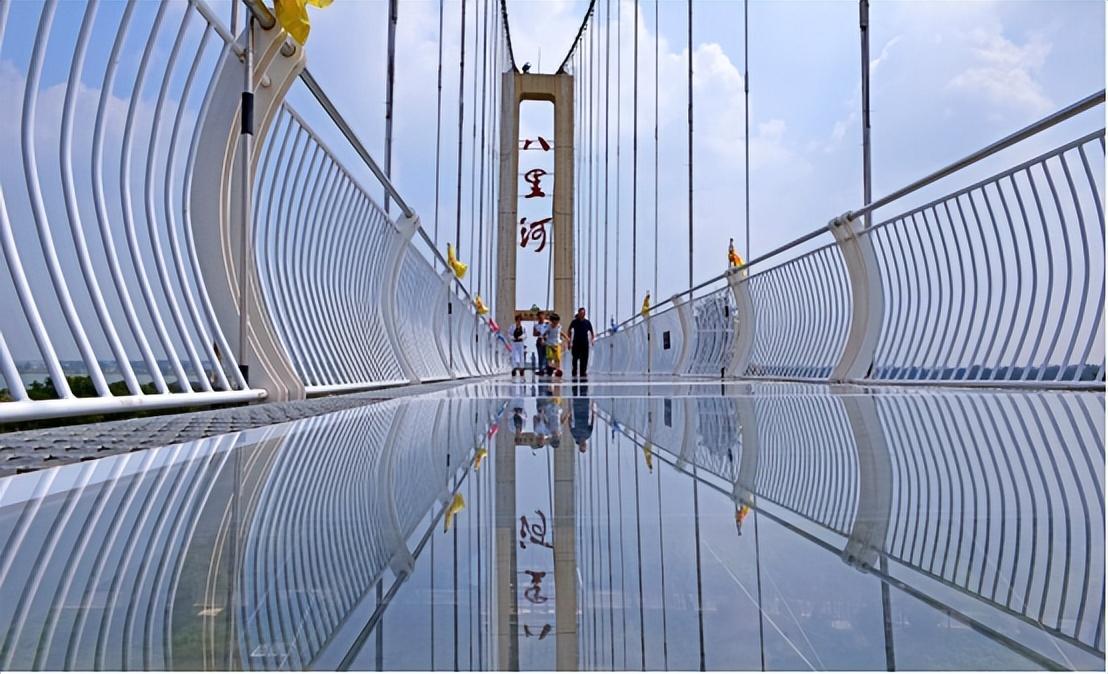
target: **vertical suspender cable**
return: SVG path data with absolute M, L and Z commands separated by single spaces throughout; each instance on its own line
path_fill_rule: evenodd
M 694 227 L 693 218 L 693 155 L 694 151 L 693 144 L 693 23 L 692 0 L 688 0 L 687 4 L 688 10 L 688 141 L 688 181 L 689 185 L 688 206 L 689 235 L 688 268 L 688 283 L 690 288 L 694 285 L 693 278 L 693 251 L 694 247 L 693 232 Z
M 872 201 L 871 172 L 870 121 L 870 108 L 869 104 L 870 90 L 869 39 L 869 0 L 860 0 L 859 6 L 860 14 L 861 68 L 862 120 L 863 148 L 863 181 L 864 203 L 868 205 Z M 869 228 L 871 220 L 871 214 L 868 210 L 865 215 L 864 227 Z
M 437 79 L 436 126 L 435 175 L 435 195 L 433 229 L 433 239 L 436 250 L 439 246 L 439 212 L 441 156 L 442 88 L 443 58 L 443 34 L 444 0 L 439 0 L 438 27 L 438 56 Z
M 392 156 L 392 140 L 395 70 L 396 31 L 398 16 L 398 0 L 389 0 L 389 17 L 387 37 L 387 63 L 386 82 L 384 167 L 385 173 L 391 180 Z M 389 214 L 390 206 L 390 197 L 387 189 L 385 190 L 384 199 L 384 209 L 387 216 Z
M 659 182 L 659 51 L 660 33 L 659 10 L 660 0 L 655 0 L 655 38 L 654 61 L 655 74 L 654 83 L 654 213 L 654 242 L 653 289 L 656 294 L 660 293 L 659 287 L 658 270 L 659 224 L 658 220 L 659 214 L 659 195 L 660 189 Z
M 688 204 L 689 220 L 689 287 L 693 287 L 693 261 L 694 243 L 693 162 L 694 150 L 693 121 L 694 117 L 693 98 L 693 58 L 694 54 L 693 31 L 693 17 L 692 0 L 688 0 L 688 146 L 689 200 Z M 699 653 L 699 670 L 706 671 L 705 653 L 703 608 L 703 597 L 699 505 L 699 481 L 697 473 L 697 464 L 693 464 L 693 487 L 695 548 Z
M 597 132 L 599 120 L 598 106 L 599 76 L 599 61 L 597 57 L 599 31 L 595 27 L 596 13 L 590 20 L 590 33 L 592 37 L 590 41 L 590 120 L 589 124 L 590 146 L 590 173 L 591 177 L 590 198 L 592 205 L 589 245 L 590 261 L 589 260 L 590 274 L 589 311 L 593 308 L 597 291 L 599 287 L 596 276 L 596 264 L 598 260 L 598 252 L 595 245 L 599 224 L 597 216 L 597 210 L 599 203 L 599 194 L 598 185 L 599 169 L 597 148 L 599 136 Z
M 476 291 L 479 295 L 481 291 L 480 281 L 483 270 L 483 263 L 480 246 L 475 244 L 477 238 L 476 169 L 478 102 L 478 77 L 480 66 L 481 45 L 479 39 L 480 34 L 478 27 L 480 5 L 478 1 L 474 6 L 474 20 L 473 24 L 474 42 L 474 64 L 473 73 L 471 127 L 471 146 L 470 159 L 471 166 L 470 193 L 468 213 L 470 221 L 470 246 L 473 250 L 471 257 L 475 266 L 474 272 Z M 475 328 L 478 320 L 475 314 Z
M 764 634 L 764 606 L 762 596 L 762 588 L 760 568 L 760 547 L 758 529 L 758 512 L 755 508 L 753 516 L 755 551 L 756 587 L 759 622 L 758 626 L 759 642 L 759 649 L 761 661 L 761 671 L 766 672 L 766 664 Z
M 600 260 L 599 237 L 601 224 L 600 215 L 600 201 L 602 194 L 600 187 L 601 174 L 600 153 L 600 141 L 601 137 L 600 128 L 601 117 L 599 109 L 601 86 L 600 70 L 602 61 L 600 57 L 600 46 L 601 36 L 598 24 L 594 29 L 594 56 L 595 60 L 594 73 L 594 94 L 596 102 L 594 104 L 593 145 L 594 161 L 594 182 L 596 194 L 593 208 L 594 226 L 591 246 L 593 251 L 593 268 L 592 272 L 594 280 L 593 289 L 589 311 L 593 311 L 595 306 L 599 302 L 600 282 L 599 274 L 600 268 Z M 599 15 L 599 8 L 594 15 L 594 22 Z
M 748 68 L 749 54 L 749 32 L 748 28 L 749 6 L 749 0 L 744 0 L 744 112 L 745 118 L 744 125 L 744 169 L 745 189 L 744 193 L 745 199 L 745 246 L 743 253 L 748 260 L 753 258 L 750 240 L 750 176 L 749 131 L 750 125 L 749 102 L 749 72 Z
M 617 87 L 616 106 L 617 110 L 616 149 L 616 200 L 615 267 L 614 310 L 612 317 L 619 316 L 620 284 L 620 260 L 623 252 L 620 245 L 622 185 L 622 169 L 620 148 L 622 144 L 621 128 L 622 88 L 622 71 L 621 67 L 622 59 L 622 51 L 621 47 L 622 39 L 621 21 L 622 11 L 620 4 L 621 0 L 617 0 L 617 22 L 616 26 L 617 38 Z
M 601 159 L 602 127 L 601 129 L 602 115 L 599 106 L 602 101 L 602 86 L 601 69 L 603 65 L 603 57 L 601 51 L 602 36 L 600 32 L 600 25 L 597 23 L 595 42 L 596 63 L 595 70 L 595 94 L 596 95 L 594 137 L 595 169 L 594 178 L 597 196 L 594 202 L 594 220 L 595 224 L 593 236 L 594 266 L 593 272 L 596 280 L 594 284 L 594 292 L 589 311 L 594 312 L 595 307 L 600 304 L 601 281 L 601 260 L 600 235 L 603 224 L 601 218 L 601 199 L 606 198 L 606 194 L 602 190 L 602 168 Z M 594 16 L 599 20 L 600 11 L 598 7 Z
M 485 171 L 486 163 L 485 156 L 486 130 L 488 63 L 489 63 L 488 30 L 489 0 L 485 0 L 482 32 L 481 115 L 481 123 L 480 144 L 475 144 L 473 150 L 474 161 L 480 163 L 478 190 L 479 194 L 477 220 L 479 242 L 478 247 L 480 257 L 483 261 L 478 274 L 478 293 L 482 292 L 484 278 L 491 263 L 486 250 L 484 236 L 486 227 L 484 220 L 485 190 Z M 492 305 L 492 297 L 487 304 Z M 476 124 L 476 113 L 473 118 Z
M 611 29 L 610 12 L 611 7 L 610 0 L 606 0 L 605 9 L 605 78 L 604 82 L 605 98 L 604 133 L 605 137 L 604 146 L 604 208 L 603 212 L 604 234 L 604 287 L 601 320 L 601 328 L 603 328 L 603 317 L 608 314 L 609 280 L 609 238 L 610 228 L 608 219 L 610 196 L 609 188 L 610 166 L 610 155 L 609 151 L 610 141 L 610 36 Z
M 458 131 L 457 176 L 455 239 L 454 244 L 459 256 L 461 255 L 461 215 L 462 181 L 463 136 L 464 120 L 464 89 L 466 0 L 461 0 L 460 56 L 458 102 Z
M 637 174 L 638 164 L 637 160 L 638 98 L 638 38 L 639 0 L 635 0 L 633 55 L 633 97 L 632 160 L 633 164 L 632 171 L 632 264 L 631 287 L 631 306 L 633 310 L 637 299 Z
M 459 69 L 458 110 L 458 147 L 457 160 L 455 233 L 454 244 L 458 255 L 461 256 L 461 215 L 462 181 L 463 138 L 464 118 L 464 85 L 465 63 L 465 28 L 466 0 L 461 0 L 460 54 Z M 454 318 L 451 312 L 451 366 L 453 369 L 453 328 Z M 457 667 L 457 637 L 455 624 L 454 645 L 455 650 L 454 657 L 455 670 Z M 457 613 L 455 607 L 455 623 L 457 618 Z M 456 529 L 455 531 L 455 548 L 456 546 Z M 456 548 L 454 552 L 456 559 Z
M 586 119 L 582 121 L 586 124 L 586 150 L 587 166 L 586 179 L 588 184 L 587 227 L 584 243 L 586 252 L 585 265 L 587 276 L 586 291 L 582 303 L 587 303 L 593 289 L 592 263 L 593 251 L 590 244 L 594 226 L 593 213 L 593 205 L 595 198 L 595 193 L 593 179 L 594 160 L 593 153 L 593 137 L 592 133 L 594 128 L 593 118 L 594 98 L 593 86 L 594 54 L 592 47 L 593 32 L 590 20 L 587 37 L 588 41 L 586 54 L 588 59 L 586 86 Z

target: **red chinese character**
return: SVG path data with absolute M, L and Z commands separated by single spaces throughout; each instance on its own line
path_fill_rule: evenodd
M 542 177 L 548 174 L 544 169 L 537 168 L 529 171 L 524 174 L 525 181 L 529 183 L 532 191 L 523 198 L 545 197 L 546 193 L 541 188 L 540 183 Z
M 530 240 L 539 240 L 540 244 L 535 251 L 537 253 L 541 252 L 545 247 L 547 241 L 546 228 L 546 224 L 552 221 L 552 217 L 539 220 L 527 225 L 527 218 L 520 218 L 521 231 L 521 247 L 526 248 Z
M 543 151 L 549 151 L 551 147 L 550 143 L 545 139 L 543 137 L 539 136 L 537 140 Z M 531 144 L 536 141 L 529 139 L 524 139 L 523 148 L 521 149 L 526 150 L 530 149 Z

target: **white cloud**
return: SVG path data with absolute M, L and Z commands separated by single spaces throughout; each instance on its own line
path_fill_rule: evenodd
M 1047 97 L 1037 78 L 1053 46 L 1040 35 L 1034 33 L 1024 44 L 1020 45 L 1004 37 L 997 26 L 991 30 L 979 28 L 970 32 L 968 38 L 973 46 L 971 52 L 976 62 L 953 77 L 948 84 L 950 88 L 980 94 L 995 104 L 1027 109 L 1038 114 L 1047 112 L 1057 106 Z

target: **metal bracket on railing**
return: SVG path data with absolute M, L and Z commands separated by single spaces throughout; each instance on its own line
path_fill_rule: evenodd
M 252 222 L 243 223 L 243 154 L 240 138 L 243 80 L 243 65 L 235 54 L 228 50 L 217 67 L 209 96 L 211 103 L 198 123 L 195 160 L 188 206 L 200 270 L 215 313 L 229 344 L 238 344 L 243 322 L 247 327 L 246 354 L 239 364 L 251 368 L 250 386 L 267 390 L 270 401 L 304 398 L 304 387 L 274 326 L 271 313 L 284 308 L 266 306 L 256 268 L 256 255 L 249 255 L 246 261 L 240 259 L 240 243 L 252 228 Z M 254 21 L 253 82 L 268 80 L 269 86 L 258 87 L 249 98 L 253 105 L 253 142 L 247 166 L 252 170 L 257 164 L 264 141 L 287 92 L 305 63 L 303 50 L 297 50 L 290 58 L 281 52 L 286 34 L 276 25 L 267 30 Z M 240 276 L 246 274 L 247 320 L 240 323 Z
M 384 281 L 384 301 L 382 307 L 382 316 L 386 333 L 401 370 L 405 377 L 413 384 L 420 383 L 421 379 L 413 366 L 404 345 L 409 344 L 415 346 L 412 340 L 402 340 L 398 332 L 397 315 L 399 300 L 398 293 L 400 272 L 413 237 L 420 227 L 420 222 L 417 215 L 399 217 L 395 223 L 397 230 L 392 240 L 388 256 L 389 266 Z
M 850 534 L 841 554 L 842 559 L 853 566 L 868 569 L 875 566 L 884 547 L 891 517 L 893 475 L 889 451 L 873 395 L 855 395 L 864 391 L 855 386 L 833 386 L 832 390 L 842 402 L 852 433 L 858 458 L 858 503 Z
M 730 274 L 728 281 L 736 307 L 735 326 L 735 337 L 731 361 L 727 367 L 727 373 L 734 377 L 744 376 L 750 364 L 754 346 L 754 339 L 756 332 L 756 317 L 745 268 Z
M 873 364 L 881 329 L 884 312 L 884 297 L 876 254 L 871 241 L 862 228 L 864 222 L 860 219 L 850 220 L 847 213 L 829 222 L 828 229 L 835 238 L 844 261 L 851 287 L 851 320 L 847 337 L 841 356 L 831 373 L 830 380 L 840 382 L 863 379 L 868 375 Z
M 691 319 L 689 313 L 689 308 L 690 302 L 687 296 L 683 296 L 679 299 L 674 297 L 674 304 L 682 334 L 680 351 L 675 361 L 673 370 L 673 374 L 681 374 L 685 373 L 688 358 L 691 352 L 690 345 L 693 338 L 694 331 Z

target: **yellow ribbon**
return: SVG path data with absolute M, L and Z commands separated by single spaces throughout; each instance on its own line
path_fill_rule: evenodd
M 468 269 L 468 265 L 459 261 L 456 256 L 455 250 L 452 244 L 448 244 L 447 249 L 447 253 L 448 263 L 457 278 L 460 279 L 464 277 Z
M 302 45 L 306 43 L 311 27 L 307 8 L 308 4 L 317 8 L 325 8 L 331 4 L 333 0 L 274 0 L 274 5 L 276 17 L 282 28 L 298 43 Z
M 460 493 L 456 493 L 446 512 L 444 520 L 444 532 L 448 532 L 450 529 L 457 514 L 465 507 L 465 503 L 464 499 Z

